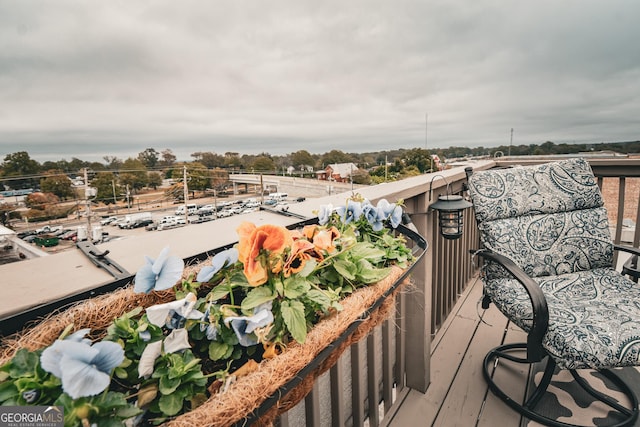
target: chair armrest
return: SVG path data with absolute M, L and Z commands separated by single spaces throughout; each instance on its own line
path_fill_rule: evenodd
M 615 244 L 613 246 L 615 250 L 629 253 L 640 256 L 640 248 L 636 248 L 631 246 Z
M 474 254 L 491 260 L 499 264 L 507 270 L 525 289 L 531 301 L 533 312 L 533 322 L 532 327 L 527 336 L 527 358 L 531 361 L 537 361 L 541 360 L 547 355 L 542 346 L 542 340 L 548 328 L 549 319 L 548 306 L 544 294 L 538 284 L 531 278 L 517 265 L 511 259 L 487 249 L 476 250 L 469 251 Z

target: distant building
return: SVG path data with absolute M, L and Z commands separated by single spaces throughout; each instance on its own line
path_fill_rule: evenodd
M 332 164 L 328 165 L 325 169 L 316 172 L 318 180 L 323 180 L 339 182 L 349 182 L 351 175 L 357 171 L 358 167 L 353 163 L 339 163 L 337 164 Z

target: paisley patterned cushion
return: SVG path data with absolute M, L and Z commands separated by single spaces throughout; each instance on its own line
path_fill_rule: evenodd
M 542 344 L 562 369 L 578 369 L 587 368 L 596 369 L 627 366 L 638 366 L 640 358 L 640 285 L 629 280 L 611 268 L 602 268 L 584 272 L 580 272 L 534 279 L 541 287 L 546 297 L 549 310 L 549 328 Z M 497 307 L 518 326 L 528 332 L 531 327 L 532 311 L 530 301 L 523 287 L 514 279 L 498 279 L 485 282 L 485 291 Z
M 469 178 L 469 191 L 473 201 L 481 239 L 484 246 L 511 259 L 541 286 L 549 308 L 549 328 L 543 340 L 543 346 L 562 368 L 607 368 L 640 364 L 640 286 L 612 269 L 613 247 L 602 197 L 590 167 L 584 159 L 571 159 L 542 165 L 474 172 Z M 486 293 L 505 315 L 527 332 L 531 327 L 532 311 L 530 300 L 522 286 L 502 267 L 494 263 L 484 263 L 483 272 Z
M 607 219 L 607 212 L 603 207 L 584 210 L 524 216 L 489 221 L 479 224 L 480 233 L 485 247 L 508 257 L 521 267 L 529 276 L 534 277 L 562 274 L 612 266 L 613 250 Z M 486 273 L 490 279 L 501 277 L 512 278 L 507 272 L 500 268 L 488 266 Z
M 588 163 L 582 157 L 542 165 L 476 172 L 468 180 L 474 204 L 476 216 L 479 223 L 489 220 L 502 219 L 534 214 L 565 212 L 600 207 L 604 205 L 603 199 Z

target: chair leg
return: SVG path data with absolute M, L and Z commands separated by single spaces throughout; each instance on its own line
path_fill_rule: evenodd
M 516 343 L 499 346 L 493 349 L 486 355 L 483 365 L 483 374 L 491 392 L 516 411 L 529 419 L 548 426 L 557 427 L 574 427 L 579 426 L 551 419 L 535 411 L 536 406 L 544 395 L 551 381 L 556 365 L 551 358 L 547 357 L 544 373 L 540 382 L 526 402 L 522 403 L 511 398 L 499 387 L 493 379 L 493 372 L 497 366 L 497 361 L 502 358 L 516 363 L 531 364 L 528 359 L 512 355 L 513 351 L 526 352 L 526 343 Z M 626 396 L 630 403 L 630 407 L 623 406 L 615 400 L 594 389 L 588 382 L 578 375 L 576 371 L 570 369 L 570 372 L 578 384 L 593 397 L 610 407 L 623 419 L 605 427 L 624 427 L 633 426 L 638 418 L 638 399 L 635 394 L 623 380 L 612 371 L 608 370 L 600 371 L 603 375 L 618 387 L 620 392 Z

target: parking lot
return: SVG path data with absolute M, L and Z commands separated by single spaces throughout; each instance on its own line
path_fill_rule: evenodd
M 93 215 L 90 222 L 85 219 L 76 219 L 60 220 L 37 226 L 28 227 L 23 224 L 15 230 L 27 241 L 35 245 L 35 230 L 46 226 L 57 229 L 54 234 L 58 239 L 58 244 L 51 246 L 43 246 L 39 248 L 49 253 L 55 253 L 75 247 L 78 232 L 82 235 L 83 231 L 97 244 L 106 241 L 117 240 L 152 232 L 159 232 L 163 230 L 187 226 L 196 227 L 201 223 L 213 221 L 219 217 L 226 217 L 234 215 L 240 215 L 260 209 L 261 204 L 258 198 L 246 197 L 219 201 L 200 199 L 186 216 L 183 212 L 184 204 L 177 204 L 168 208 L 144 211 L 135 209 L 125 210 L 120 209 L 120 214 L 99 216 Z M 296 202 L 283 200 L 276 201 L 265 198 L 263 203 L 268 207 L 278 209 L 287 209 L 287 204 Z M 121 226 L 117 225 L 125 223 L 128 218 L 130 223 Z

